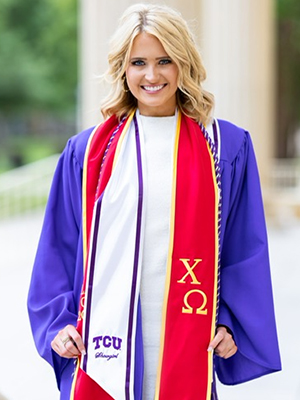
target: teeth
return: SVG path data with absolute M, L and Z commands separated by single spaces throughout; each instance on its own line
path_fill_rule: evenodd
M 164 86 L 165 85 L 160 85 L 158 86 L 144 86 L 144 88 L 145 90 L 154 92 L 159 90 L 163 88 Z

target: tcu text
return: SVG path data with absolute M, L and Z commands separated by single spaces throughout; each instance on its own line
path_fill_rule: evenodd
M 102 346 L 105 348 L 109 348 L 112 347 L 116 350 L 121 350 L 122 339 L 114 336 L 110 337 L 112 336 L 104 335 L 106 336 L 98 336 L 93 338 L 93 343 L 95 343 L 95 350 L 98 349 Z

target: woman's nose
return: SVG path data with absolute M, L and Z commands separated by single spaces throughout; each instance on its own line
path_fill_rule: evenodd
M 152 81 L 157 81 L 158 75 L 159 75 L 157 70 L 156 66 L 154 66 L 148 65 L 147 70 L 146 68 L 145 78 L 149 81 L 154 82 Z

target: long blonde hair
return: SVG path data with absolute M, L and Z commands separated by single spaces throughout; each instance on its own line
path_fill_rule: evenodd
M 207 76 L 199 53 L 196 47 L 195 42 L 186 22 L 179 13 L 166 6 L 147 4 L 136 4 L 129 7 L 123 15 L 118 28 L 111 40 L 111 47 L 108 57 L 109 68 L 104 76 L 111 83 L 111 90 L 102 103 L 101 111 L 105 119 L 114 114 L 120 118 L 127 115 L 137 107 L 137 101 L 130 91 L 124 91 L 124 79 L 133 43 L 136 36 L 144 32 L 155 36 L 162 44 L 167 53 L 178 67 L 178 78 L 177 105 L 182 112 L 195 120 L 204 124 L 208 123 L 214 103 L 213 95 L 202 88 L 202 83 Z

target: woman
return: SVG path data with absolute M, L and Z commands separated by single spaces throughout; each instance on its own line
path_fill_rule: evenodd
M 201 87 L 206 75 L 200 56 L 185 22 L 178 13 L 166 7 L 151 5 L 134 5 L 125 12 L 112 42 L 107 75 L 111 82 L 111 92 L 101 107 L 105 122 L 70 139 L 61 157 L 55 174 L 33 272 L 28 303 L 33 332 L 39 353 L 54 367 L 62 399 L 217 399 L 213 370 L 224 384 L 237 384 L 281 369 L 276 333 L 264 217 L 257 168 L 249 134 L 228 122 L 212 120 L 213 97 Z

